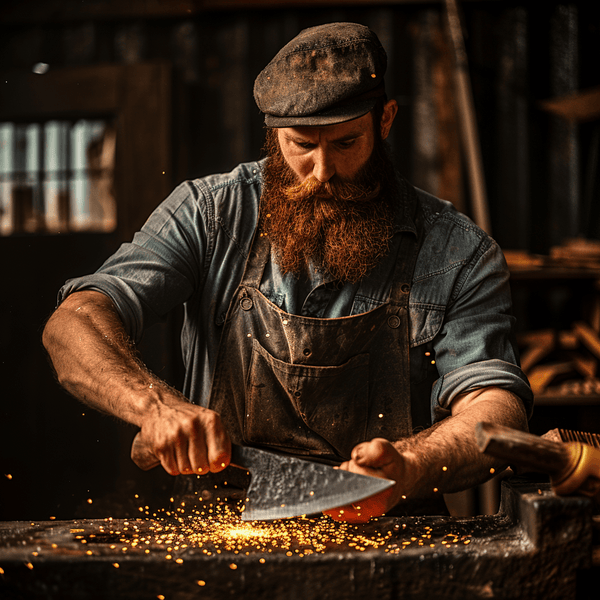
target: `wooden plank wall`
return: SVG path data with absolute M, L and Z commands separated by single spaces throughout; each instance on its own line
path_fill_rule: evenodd
M 244 2 L 212 3 L 174 2 L 170 11 L 163 4 L 134 2 L 131 15 L 115 10 L 115 2 L 94 3 L 95 11 L 53 11 L 51 19 L 36 21 L 35 14 L 5 10 L 0 27 L 0 69 L 27 69 L 41 61 L 52 67 L 106 63 L 130 64 L 157 59 L 172 62 L 179 85 L 174 109 L 177 122 L 172 183 L 216 171 L 228 170 L 239 162 L 259 156 L 263 135 L 261 119 L 252 98 L 253 79 L 281 46 L 303 28 L 337 19 L 362 22 L 376 31 L 389 52 L 388 94 L 398 100 L 401 110 L 391 141 L 402 171 L 417 185 L 452 201 L 469 213 L 452 90 L 452 62 L 440 2 L 363 3 L 313 2 L 303 10 L 300 3 L 290 4 L 291 8 L 273 8 L 274 2 Z M 587 156 L 587 134 L 581 127 L 542 111 L 538 102 L 600 83 L 593 57 L 600 52 L 598 11 L 588 2 L 471 1 L 461 3 L 494 235 L 504 247 L 542 251 L 589 228 L 581 213 L 582 170 Z

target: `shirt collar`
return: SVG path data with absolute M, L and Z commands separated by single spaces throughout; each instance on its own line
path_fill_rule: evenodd
M 400 173 L 396 172 L 397 180 L 397 192 L 399 196 L 398 202 L 395 204 L 394 221 L 394 234 L 398 233 L 409 232 L 417 236 L 417 229 L 415 219 L 417 204 L 416 194 L 414 188 Z

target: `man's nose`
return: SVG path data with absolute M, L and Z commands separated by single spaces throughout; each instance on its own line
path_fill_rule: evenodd
M 323 149 L 319 148 L 315 151 L 313 169 L 313 176 L 319 181 L 323 183 L 329 181 L 336 171 L 334 162 L 328 152 Z

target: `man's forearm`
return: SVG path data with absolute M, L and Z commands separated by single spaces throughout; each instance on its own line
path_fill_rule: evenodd
M 67 297 L 49 320 L 43 333 L 43 342 L 50 356 L 60 384 L 75 397 L 98 410 L 114 415 L 127 422 L 140 426 L 142 417 L 159 401 L 155 387 L 159 388 L 165 385 L 146 369 L 138 358 L 110 299 L 101 293 L 90 291 L 82 291 Z
M 527 429 L 527 419 L 521 400 L 508 391 L 498 388 L 484 388 L 464 395 L 454 401 L 451 407 L 452 415 L 441 422 L 413 437 L 393 443 L 403 458 L 405 477 L 404 481 L 405 495 L 415 498 L 426 497 L 440 493 L 449 493 L 459 491 L 484 482 L 506 466 L 500 461 L 479 452 L 475 436 L 475 425 L 481 421 L 488 421 L 518 429 Z
M 50 355 L 60 383 L 74 396 L 101 411 L 109 413 L 140 428 L 137 447 L 147 456 L 156 457 L 167 472 L 173 475 L 221 471 L 230 463 L 230 441 L 218 415 L 214 411 L 190 403 L 185 397 L 147 370 L 138 358 L 110 299 L 102 294 L 92 291 L 75 293 L 65 300 L 49 320 L 44 331 L 43 342 Z

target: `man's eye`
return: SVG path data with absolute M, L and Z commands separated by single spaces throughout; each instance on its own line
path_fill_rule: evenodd
M 338 142 L 338 146 L 343 149 L 347 149 L 354 145 L 355 141 L 354 139 L 352 140 L 342 141 Z
M 309 142 L 296 142 L 296 144 L 300 147 L 304 149 L 311 149 L 315 147 L 315 145 Z

